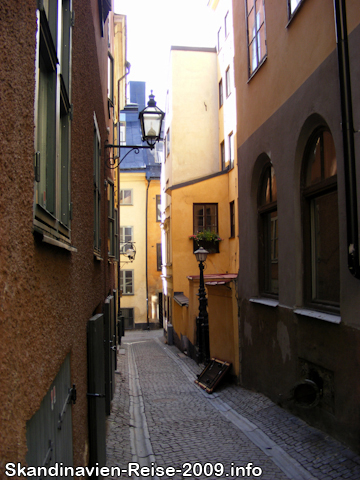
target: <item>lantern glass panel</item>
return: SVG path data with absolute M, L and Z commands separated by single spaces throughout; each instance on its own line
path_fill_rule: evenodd
M 144 123 L 144 136 L 147 137 L 158 137 L 160 134 L 161 116 L 155 113 L 144 113 L 143 117 Z
M 198 262 L 205 262 L 208 254 L 208 251 L 206 250 L 202 247 L 199 248 L 199 249 L 195 251 L 195 255 Z

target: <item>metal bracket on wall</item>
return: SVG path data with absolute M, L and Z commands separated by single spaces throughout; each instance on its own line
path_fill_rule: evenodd
M 61 430 L 61 428 L 64 416 L 66 412 L 67 405 L 71 403 L 74 404 L 76 403 L 76 388 L 74 383 L 73 387 L 68 389 L 68 394 L 61 412 L 59 415 L 58 426 L 58 430 Z

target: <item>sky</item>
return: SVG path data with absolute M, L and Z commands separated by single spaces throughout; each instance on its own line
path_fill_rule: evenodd
M 165 105 L 169 66 L 170 46 L 216 47 L 216 35 L 213 28 L 214 12 L 207 6 L 208 0 L 114 0 L 114 12 L 127 15 L 127 59 L 131 65 L 128 81 L 146 81 L 146 103 L 152 89 L 158 106 L 165 112 Z

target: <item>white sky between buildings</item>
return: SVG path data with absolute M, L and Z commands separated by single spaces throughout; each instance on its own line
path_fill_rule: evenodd
M 216 33 L 213 28 L 214 18 L 214 12 L 207 6 L 208 0 L 114 0 L 114 9 L 115 13 L 127 15 L 127 59 L 131 65 L 130 73 L 127 78 L 128 81 L 146 81 L 146 103 L 152 89 L 158 106 L 165 112 L 165 105 L 168 76 L 168 69 L 171 46 L 204 47 L 216 47 Z

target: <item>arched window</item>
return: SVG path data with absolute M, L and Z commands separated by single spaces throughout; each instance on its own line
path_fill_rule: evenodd
M 335 147 L 330 131 L 325 128 L 320 128 L 313 133 L 308 142 L 305 152 L 303 176 L 304 250 L 304 283 L 305 303 L 316 308 L 335 309 L 339 308 L 340 290 L 339 261 L 339 230 L 337 180 L 337 167 Z
M 278 275 L 278 226 L 277 203 L 277 190 L 276 179 L 274 169 L 270 163 L 265 166 L 261 178 L 258 199 L 259 229 L 259 267 L 260 293 L 264 294 L 277 295 L 279 290 Z

